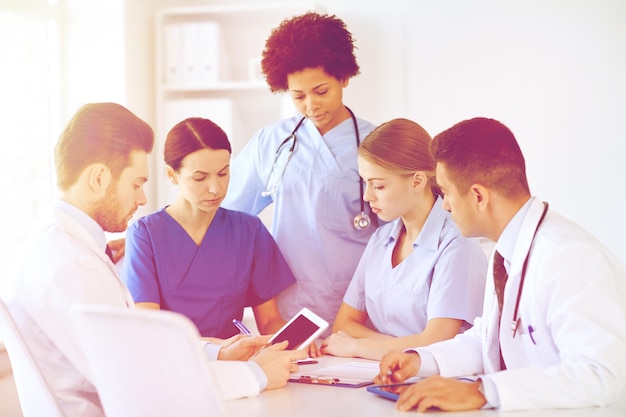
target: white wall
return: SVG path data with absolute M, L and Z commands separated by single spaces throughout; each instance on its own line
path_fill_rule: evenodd
M 626 224 L 621 215 L 621 208 L 626 205 L 626 158 L 622 157 L 626 108 L 626 2 L 619 0 L 513 0 L 505 2 L 490 0 L 394 0 L 380 1 L 358 0 L 318 0 L 318 4 L 327 12 L 336 14 L 346 22 L 356 41 L 361 74 L 352 80 L 345 94 L 345 102 L 361 117 L 380 123 L 395 117 L 409 117 L 420 123 L 433 135 L 461 120 L 476 116 L 493 117 L 508 125 L 516 135 L 526 156 L 530 184 L 533 193 L 550 202 L 552 207 L 587 228 L 602 241 L 626 264 Z M 153 105 L 154 74 L 153 13 L 157 7 L 196 4 L 214 4 L 218 1 L 182 0 L 127 0 L 127 32 L 139 34 L 128 42 L 128 101 L 146 113 Z M 238 0 L 243 3 L 257 0 Z
M 478 116 L 494 117 L 510 127 L 518 139 L 526 158 L 528 175 L 532 193 L 551 203 L 551 207 L 587 228 L 626 263 L 626 226 L 621 209 L 626 206 L 626 160 L 624 152 L 626 100 L 626 2 L 619 0 L 571 0 L 475 1 L 440 0 L 412 2 L 408 14 L 412 21 L 409 33 L 411 48 L 407 51 L 409 78 L 409 113 L 434 134 L 463 119 Z
M 0 34 L 0 124 L 4 132 L 0 141 L 3 153 L 0 169 L 2 203 L 0 207 L 0 228 L 3 240 L 0 244 L 0 291 L 20 267 L 18 254 L 31 231 L 37 228 L 40 220 L 48 215 L 50 199 L 57 193 L 52 154 L 61 129 L 80 105 L 94 101 L 124 101 L 125 72 L 122 54 L 125 36 L 122 16 L 124 0 L 64 0 L 53 3 L 46 0 L 2 0 L 0 4 Z
M 125 58 L 123 54 L 126 36 L 123 17 L 124 0 L 63 0 L 65 13 L 61 15 L 61 27 L 65 60 L 61 64 L 61 99 L 65 106 L 61 111 L 62 127 L 81 105 L 90 102 L 111 101 L 125 103 Z
M 125 0 L 63 0 L 59 24 L 61 40 L 61 50 L 59 98 L 62 105 L 59 111 L 59 125 L 54 136 L 56 140 L 67 122 L 81 105 L 92 102 L 115 102 L 127 106 L 140 117 L 144 116 L 134 108 L 129 106 L 126 93 L 127 71 L 125 52 L 128 38 L 124 18 Z M 119 234 L 111 234 L 111 239 Z

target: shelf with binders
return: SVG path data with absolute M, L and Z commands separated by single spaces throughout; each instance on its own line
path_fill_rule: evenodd
M 163 91 L 184 90 L 196 91 L 261 89 L 264 82 L 260 69 L 261 56 L 265 41 L 273 29 L 284 19 L 316 8 L 312 2 L 294 2 L 270 3 L 229 4 L 193 7 L 169 8 L 159 10 L 156 17 L 157 31 L 157 84 Z
M 261 57 L 265 42 L 271 31 L 285 19 L 312 10 L 319 10 L 313 2 L 302 1 L 263 2 L 259 1 L 237 4 L 230 4 L 225 3 L 202 6 L 174 7 L 159 9 L 155 16 L 156 33 L 155 56 L 155 82 L 156 148 L 159 153 L 167 133 L 175 123 L 188 117 L 206 117 L 217 123 L 227 134 L 232 145 L 234 157 L 259 128 L 293 114 L 294 110 L 288 95 L 271 93 L 261 72 Z M 164 178 L 157 178 L 156 201 L 158 207 L 171 201 L 174 196 L 174 191 Z M 164 168 L 163 162 L 157 158 L 156 169 L 161 172 Z

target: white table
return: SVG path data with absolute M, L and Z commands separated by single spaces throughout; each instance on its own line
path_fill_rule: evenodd
M 401 412 L 395 409 L 395 403 L 367 392 L 365 387 L 359 388 L 352 388 L 325 386 L 289 382 L 285 388 L 266 391 L 256 397 L 240 399 L 227 402 L 227 407 L 230 417 L 350 417 L 418 415 L 414 412 Z M 466 412 L 445 413 L 451 417 L 487 417 L 504 415 L 510 417 L 626 417 L 626 397 L 625 400 L 606 408 L 591 408 L 567 410 L 548 410 L 505 412 L 494 410 L 481 410 Z M 336 364 L 348 361 L 362 361 L 358 359 L 337 358 L 330 356 L 323 356 L 317 365 L 302 365 L 299 371 L 312 371 L 317 368 Z

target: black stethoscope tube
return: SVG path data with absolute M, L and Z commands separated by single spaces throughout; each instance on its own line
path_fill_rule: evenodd
M 307 117 L 302 117 L 290 134 L 281 142 L 276 151 L 270 174 L 274 170 L 278 160 L 279 154 L 281 149 L 289 140 L 294 139 L 288 151 L 288 159 L 280 175 L 281 179 L 284 174 L 285 169 L 288 162 L 295 149 L 297 141 L 297 137 L 296 133 L 306 118 Z M 359 176 L 360 213 L 355 216 L 353 223 L 355 229 L 362 230 L 368 227 L 371 223 L 370 217 L 365 213 L 364 190 L 364 180 Z M 360 145 L 360 135 L 356 118 L 353 112 L 347 106 L 345 107 L 350 114 L 354 126 L 357 150 Z M 263 197 L 273 193 L 275 191 L 268 190 L 269 180 L 265 190 L 262 194 Z
M 515 307 L 513 315 L 513 319 L 511 325 L 511 329 L 513 333 L 513 338 L 514 338 L 518 329 L 520 320 L 518 316 L 519 306 L 523 287 L 528 263 L 533 242 L 537 233 L 538 229 L 542 223 L 547 213 L 549 206 L 549 202 L 543 202 L 544 206 L 543 212 L 540 218 L 533 235 L 529 249 L 523 264 L 518 291 Z

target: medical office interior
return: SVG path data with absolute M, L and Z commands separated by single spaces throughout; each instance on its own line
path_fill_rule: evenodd
M 549 202 L 551 207 L 586 228 L 626 264 L 626 222 L 623 214 L 626 201 L 626 5 L 622 0 L 385 0 L 288 0 L 0 0 L 0 116 L 2 123 L 0 178 L 2 238 L 0 242 L 0 291 L 5 287 L 15 272 L 20 249 L 56 194 L 51 152 L 62 127 L 79 106 L 87 102 L 111 101 L 123 104 L 155 128 L 156 143 L 147 190 L 148 204 L 138 211 L 137 217 L 152 212 L 172 200 L 173 190 L 168 186 L 161 161 L 163 140 L 168 129 L 185 117 L 204 116 L 223 126 L 233 144 L 234 156 L 258 128 L 294 112 L 289 98 L 270 93 L 259 73 L 260 54 L 268 32 L 285 18 L 313 9 L 343 18 L 356 41 L 360 75 L 352 79 L 343 100 L 358 116 L 377 124 L 402 116 L 416 121 L 434 135 L 460 121 L 477 116 L 496 118 L 513 130 L 525 155 L 531 193 Z M 0 416 L 21 416 L 5 351 L 0 356 Z M 183 68 L 189 56 L 206 58 L 212 68 L 202 75 L 172 74 L 173 66 Z

